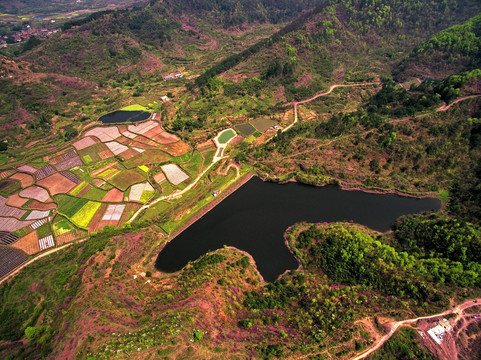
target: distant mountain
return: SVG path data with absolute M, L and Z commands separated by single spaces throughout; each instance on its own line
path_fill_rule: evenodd
M 445 75 L 473 69 L 481 67 L 481 13 L 472 18 L 462 24 L 456 25 L 440 32 L 428 40 L 417 46 L 407 58 L 396 70 L 396 77 L 400 80 L 404 80 L 409 77 L 421 77 L 425 76 L 429 78 L 439 79 L 444 77 Z
M 91 10 L 107 8 L 107 7 L 114 8 L 121 6 L 129 6 L 135 4 L 145 4 L 147 0 L 58 0 L 54 1 L 44 0 L 2 0 L 0 3 L 0 12 L 12 14 L 34 14 L 45 15 L 60 12 L 84 10 L 88 9 Z

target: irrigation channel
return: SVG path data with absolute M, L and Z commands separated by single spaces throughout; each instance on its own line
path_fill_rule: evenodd
M 221 248 L 225 245 L 232 246 L 249 253 L 254 259 L 260 273 L 266 281 L 274 281 L 287 270 L 298 268 L 298 263 L 284 243 L 284 233 L 287 228 L 297 222 L 332 222 L 345 221 L 358 223 L 381 232 L 388 231 L 395 220 L 402 215 L 427 211 L 438 211 L 441 205 L 440 200 L 432 198 L 419 199 L 390 194 L 375 194 L 358 191 L 347 191 L 333 185 L 318 187 L 296 183 L 280 184 L 264 182 L 258 178 L 253 178 L 166 245 L 156 259 L 156 269 L 166 272 L 175 272 L 180 270 L 190 261 L 195 260 L 207 252 Z

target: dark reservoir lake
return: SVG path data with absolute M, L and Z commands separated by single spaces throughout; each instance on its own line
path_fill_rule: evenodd
M 254 259 L 259 271 L 266 281 L 273 281 L 286 270 L 298 268 L 298 263 L 285 245 L 283 235 L 288 227 L 298 222 L 327 222 L 352 221 L 382 232 L 388 231 L 395 220 L 402 215 L 440 209 L 441 204 L 440 200 L 432 198 L 417 199 L 390 194 L 374 194 L 357 191 L 345 191 L 334 185 L 318 187 L 296 183 L 282 185 L 266 182 L 254 177 L 178 236 L 168 243 L 158 256 L 155 265 L 158 270 L 166 272 L 175 272 L 180 270 L 190 261 L 195 260 L 207 252 L 222 248 L 224 244 L 248 252 Z
M 123 111 L 119 110 L 105 115 L 99 118 L 99 122 L 100 121 L 105 124 L 117 123 L 128 122 L 136 122 L 148 119 L 151 115 L 150 112 L 142 111 Z

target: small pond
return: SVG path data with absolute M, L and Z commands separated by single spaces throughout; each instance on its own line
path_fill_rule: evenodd
M 120 110 L 104 115 L 98 120 L 105 124 L 119 123 L 128 122 L 136 122 L 146 120 L 150 117 L 151 113 L 144 111 L 124 111 Z
M 280 184 L 264 182 L 258 178 L 253 178 L 165 246 L 158 256 L 156 262 L 156 269 L 166 272 L 175 272 L 181 269 L 190 261 L 195 260 L 207 252 L 222 248 L 224 244 L 243 250 L 252 255 L 259 271 L 266 281 L 273 281 L 286 270 L 298 268 L 297 262 L 284 243 L 283 235 L 286 229 L 297 222 L 325 222 L 352 221 L 382 232 L 388 231 L 395 220 L 402 215 L 441 209 L 441 200 L 430 198 L 418 199 L 389 194 L 372 194 L 359 191 L 345 191 L 336 186 L 317 187 L 296 183 Z

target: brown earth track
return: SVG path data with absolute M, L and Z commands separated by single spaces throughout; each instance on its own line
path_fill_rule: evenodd
M 107 204 L 103 203 L 102 204 L 92 219 L 88 227 L 89 232 L 94 232 L 98 230 L 99 223 L 104 212 L 107 206 Z

